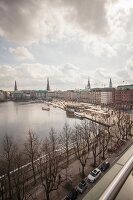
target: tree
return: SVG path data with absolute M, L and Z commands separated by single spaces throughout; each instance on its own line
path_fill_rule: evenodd
M 70 126 L 66 123 L 65 122 L 62 133 L 60 135 L 60 141 L 62 145 L 65 150 L 65 151 L 66 156 L 65 154 L 66 161 L 66 181 L 67 179 L 68 172 L 69 158 L 69 146 L 70 142 L 71 130 Z
M 60 169 L 59 165 L 60 161 L 59 154 L 58 156 L 58 151 L 56 151 L 57 147 L 57 142 L 56 144 L 57 139 L 54 133 L 56 132 L 52 131 L 51 130 L 49 138 L 46 138 L 43 142 L 42 147 L 40 152 L 39 161 L 38 171 L 39 171 L 41 178 L 41 183 L 44 189 L 44 192 L 47 200 L 50 200 L 50 195 L 52 191 L 57 190 L 61 182 Z
M 99 143 L 99 129 L 98 124 L 94 123 L 96 122 L 91 122 L 90 125 L 91 138 L 90 136 L 91 144 L 91 148 L 93 156 L 93 166 L 96 166 L 97 160 L 96 161 L 97 155 L 97 151 Z
M 82 128 L 78 125 L 76 125 L 73 131 L 72 138 L 71 137 L 73 144 L 73 146 L 76 158 L 78 159 L 81 165 L 82 169 L 82 177 L 86 176 L 85 175 L 85 171 L 84 173 L 85 166 L 87 162 L 88 156 L 86 148 L 87 148 L 86 144 L 86 140 L 85 142 L 81 129 Z
M 110 132 L 109 127 L 102 126 L 100 130 L 99 131 L 99 137 L 100 135 L 99 139 L 99 143 L 100 149 L 99 147 L 100 152 L 99 150 L 99 154 L 100 156 L 102 152 L 102 159 L 105 159 L 105 155 L 107 150 L 110 139 Z
M 3 168 L 4 166 L 3 171 L 5 181 L 7 177 L 7 185 L 5 182 L 5 187 L 6 197 L 9 197 L 9 200 L 12 200 L 13 199 L 12 192 L 11 174 L 11 172 L 13 168 L 13 160 L 15 152 L 15 143 L 14 145 L 13 141 L 12 137 L 11 137 L 7 135 L 5 135 L 3 141 L 2 155 L 1 155 L 3 163 Z
M 21 152 L 17 147 L 14 157 L 14 168 L 15 170 L 13 174 L 12 172 L 12 176 L 14 187 L 14 195 L 15 199 L 19 200 L 23 200 L 25 197 L 25 193 L 26 193 L 25 189 L 26 185 L 26 171 L 21 167 L 23 163 L 23 152 Z
M 33 173 L 34 180 L 34 184 L 36 184 L 36 175 L 35 168 L 35 164 L 34 162 L 38 155 L 39 141 L 38 137 L 37 137 L 36 133 L 33 132 L 29 130 L 28 135 L 28 136 L 24 145 L 25 147 L 25 154 L 27 155 L 28 159 L 31 163 L 31 165 Z
M 88 154 L 89 156 L 90 150 L 90 137 L 91 137 L 89 124 L 88 121 L 89 120 L 84 120 L 82 123 L 80 129 L 81 127 L 82 136 L 85 142 L 86 142 Z

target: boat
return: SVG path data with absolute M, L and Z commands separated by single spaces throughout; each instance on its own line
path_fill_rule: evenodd
M 74 114 L 74 112 L 75 110 L 71 108 L 66 108 L 66 112 Z
M 75 112 L 74 111 L 74 116 L 79 118 L 82 119 L 84 118 L 84 114 L 83 113 Z
M 42 107 L 42 110 L 50 111 L 50 108 Z

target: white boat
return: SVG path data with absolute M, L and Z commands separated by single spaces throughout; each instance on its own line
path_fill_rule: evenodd
M 66 112 L 68 112 L 74 114 L 74 109 L 70 108 L 66 108 Z
M 83 117 L 84 119 L 84 114 L 83 113 L 75 112 L 74 111 L 74 116 L 75 116 L 82 119 Z
M 50 108 L 42 107 L 42 110 L 50 111 Z

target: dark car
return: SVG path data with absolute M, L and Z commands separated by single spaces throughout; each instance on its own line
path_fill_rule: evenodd
M 102 163 L 100 167 L 101 172 L 102 171 L 106 171 L 110 166 L 110 163 L 107 161 L 106 161 Z
M 85 181 L 83 180 L 77 185 L 76 189 L 78 192 L 82 194 L 85 190 L 87 187 L 87 185 Z
M 76 200 L 78 195 L 78 193 L 74 187 L 65 198 L 65 200 Z

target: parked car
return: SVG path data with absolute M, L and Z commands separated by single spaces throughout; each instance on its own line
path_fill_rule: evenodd
M 87 188 L 87 184 L 86 184 L 85 180 L 82 180 L 78 185 L 76 188 L 77 191 L 82 194 L 86 189 Z
M 78 193 L 74 187 L 69 193 L 70 194 L 66 195 L 67 196 L 63 199 L 66 200 L 76 200 L 78 195 Z
M 110 163 L 107 161 L 106 161 L 102 163 L 100 167 L 101 172 L 102 171 L 106 171 L 110 166 Z
M 98 178 L 101 174 L 101 170 L 97 168 L 95 168 L 88 176 L 88 180 L 91 182 L 93 182 L 98 179 Z

